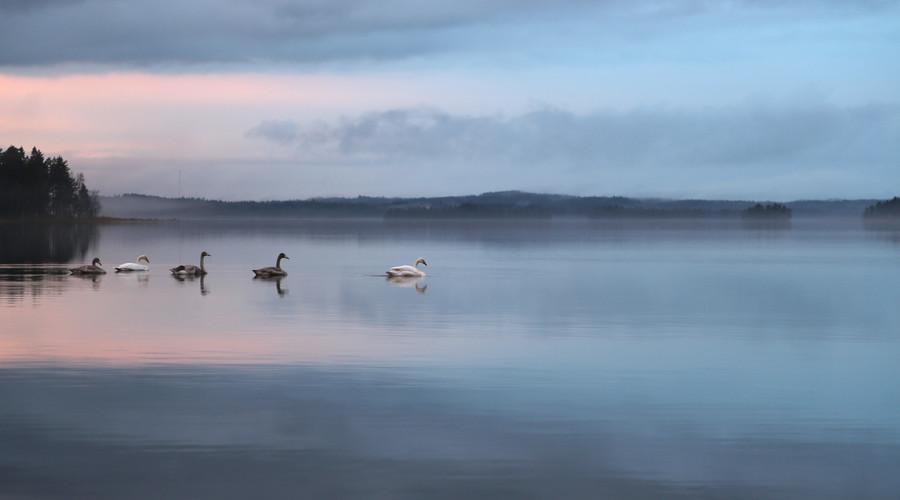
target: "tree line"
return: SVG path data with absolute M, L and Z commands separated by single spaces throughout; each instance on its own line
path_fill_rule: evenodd
M 96 216 L 99 212 L 100 206 L 97 194 L 89 190 L 82 174 L 73 175 L 66 160 L 59 156 L 47 157 L 34 146 L 28 155 L 22 147 L 9 146 L 6 150 L 0 149 L 0 216 L 73 217 L 83 218 Z
M 744 210 L 742 214 L 745 218 L 776 219 L 790 219 L 792 215 L 792 210 L 784 204 L 778 203 L 769 203 L 765 204 L 757 203 L 752 206 Z
M 866 208 L 864 215 L 867 217 L 900 217 L 900 197 L 895 197 L 889 200 L 878 202 Z

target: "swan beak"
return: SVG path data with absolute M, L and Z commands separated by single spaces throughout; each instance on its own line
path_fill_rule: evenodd
M 290 260 L 291 259 L 287 256 L 284 256 L 284 259 Z

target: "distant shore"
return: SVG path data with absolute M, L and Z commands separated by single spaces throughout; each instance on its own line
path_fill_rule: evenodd
M 120 219 L 244 218 L 381 219 L 409 220 L 548 219 L 580 218 L 585 219 L 727 219 L 731 218 L 776 219 L 784 220 L 793 217 L 836 217 L 851 218 L 862 217 L 866 210 L 880 201 L 876 199 L 830 200 L 799 200 L 780 203 L 766 200 L 750 200 L 650 199 L 613 196 L 580 196 L 509 191 L 472 195 L 433 197 L 389 197 L 315 198 L 300 200 L 262 201 L 227 201 L 196 198 L 171 198 L 139 194 L 101 197 L 101 216 Z

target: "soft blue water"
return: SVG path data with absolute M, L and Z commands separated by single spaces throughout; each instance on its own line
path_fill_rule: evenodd
M 476 222 L 467 223 L 291 221 L 279 224 L 222 221 L 101 226 L 95 230 L 44 232 L 4 225 L 0 253 L 8 261 L 101 258 L 107 269 L 145 253 L 151 257 L 151 273 L 83 278 L 61 275 L 62 264 L 9 262 L 0 271 L 0 498 L 897 498 L 900 479 L 900 232 L 865 228 L 856 222 L 797 221 L 789 228 L 750 227 L 725 223 Z M 426 256 L 429 276 L 420 282 L 391 283 L 375 274 Z M 211 252 L 205 280 L 175 281 L 165 269 L 179 263 L 197 263 L 200 250 Z M 252 280 L 250 268 L 271 265 L 282 250 L 289 276 L 280 282 Z

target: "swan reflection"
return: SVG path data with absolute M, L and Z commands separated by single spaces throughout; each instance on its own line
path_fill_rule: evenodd
M 393 286 L 404 288 L 413 288 L 417 293 L 424 294 L 426 291 L 428 286 L 423 277 L 400 277 L 396 276 L 394 277 L 388 277 L 386 280 Z
M 86 281 L 91 281 L 93 290 L 99 290 L 104 274 L 70 274 L 69 278 Z
M 282 276 L 267 277 L 259 276 L 255 276 L 252 281 L 261 282 L 270 282 L 275 284 L 276 293 L 279 297 L 283 297 L 289 293 L 289 289 L 282 288 L 281 284 L 284 277 Z
M 139 287 L 144 288 L 148 287 L 150 279 L 151 274 L 147 272 L 125 271 L 116 271 L 115 275 L 116 279 L 125 280 L 132 280 L 136 282 Z
M 208 295 L 210 293 L 206 286 L 205 282 L 206 276 L 202 274 L 197 275 L 189 274 L 176 274 L 171 274 L 172 278 L 181 283 L 199 281 L 201 295 L 204 296 Z

